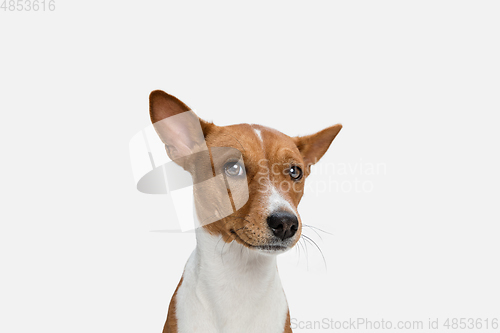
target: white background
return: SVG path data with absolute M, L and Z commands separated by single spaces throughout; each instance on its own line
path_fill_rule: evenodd
M 195 245 L 194 234 L 150 232 L 167 227 L 165 198 L 136 192 L 127 151 L 130 137 L 149 124 L 148 93 L 162 88 L 198 110 L 200 116 L 219 125 L 247 122 L 270 126 L 290 135 L 308 134 L 341 121 L 344 127 L 321 163 L 352 166 L 348 174 L 318 173 L 307 180 L 310 185 L 332 180 L 347 184 L 344 190 L 308 191 L 299 207 L 303 221 L 329 232 L 320 238 L 309 229 L 304 232 L 317 240 L 326 259 L 327 270 L 318 251 L 309 245 L 308 258 L 294 250 L 280 258 L 280 272 L 293 319 L 302 320 L 365 318 L 372 320 L 427 320 L 431 318 L 500 318 L 499 164 L 500 6 L 496 1 L 255 1 L 251 2 L 93 1 L 56 1 L 55 12 L 0 12 L 0 134 L 1 138 L 0 332 L 161 332 L 170 298 L 182 273 L 183 266 Z M 370 176 L 353 168 L 372 164 L 383 164 L 386 170 Z M 356 181 L 367 182 L 370 191 L 347 190 Z

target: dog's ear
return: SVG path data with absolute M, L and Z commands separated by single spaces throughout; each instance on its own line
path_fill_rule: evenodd
M 306 168 L 306 173 L 309 174 L 310 170 L 310 166 L 316 163 L 326 152 L 334 139 L 342 128 L 342 124 L 336 124 L 336 125 L 329 127 L 314 134 L 303 136 L 293 138 L 293 139 L 299 150 L 303 158 Z
M 172 160 L 176 160 L 188 156 L 206 149 L 205 138 L 213 124 L 204 121 L 198 118 L 194 112 L 185 104 L 175 97 L 160 90 L 154 90 L 149 96 L 151 120 L 160 138 L 165 145 L 167 153 Z

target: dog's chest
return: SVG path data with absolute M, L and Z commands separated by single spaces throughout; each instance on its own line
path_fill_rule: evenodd
M 218 333 L 282 333 L 284 329 L 288 308 L 284 292 L 276 268 L 266 269 L 262 267 L 253 267 L 247 263 L 220 265 L 214 257 L 214 262 L 207 262 L 207 257 L 200 258 L 199 254 L 195 251 L 191 256 L 186 266 L 182 283 L 176 295 L 176 314 L 179 333 L 189 332 Z M 235 259 L 230 256 L 225 260 Z

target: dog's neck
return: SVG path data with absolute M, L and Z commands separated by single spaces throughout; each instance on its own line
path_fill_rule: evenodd
M 179 322 L 186 324 L 185 331 L 192 329 L 195 321 L 200 321 L 200 325 L 207 327 L 206 332 L 211 332 L 210 328 L 215 332 L 281 332 L 285 324 L 288 308 L 277 269 L 276 256 L 262 254 L 244 247 L 235 242 L 228 244 L 223 241 L 220 236 L 213 236 L 201 228 L 196 231 L 197 239 L 197 245 L 186 266 L 182 284 L 177 297 L 182 298 L 182 302 L 177 303 L 181 306 L 177 310 L 177 314 L 180 318 Z M 182 320 L 185 313 L 187 319 Z
M 267 255 L 247 248 L 234 241 L 228 244 L 223 241 L 220 236 L 212 236 L 202 228 L 198 228 L 196 235 L 197 240 L 196 255 L 201 264 L 198 268 L 198 272 L 201 278 L 212 286 L 215 284 L 226 286 L 236 285 L 243 288 L 254 289 L 251 293 L 256 293 L 263 292 L 269 288 L 269 283 L 274 280 L 279 278 L 277 268 L 277 257 L 274 255 Z

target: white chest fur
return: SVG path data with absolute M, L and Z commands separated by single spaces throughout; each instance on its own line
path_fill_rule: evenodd
M 176 314 L 179 333 L 283 333 L 288 310 L 288 307 L 277 269 L 276 262 L 276 256 L 261 254 L 246 248 L 235 242 L 227 244 L 218 237 L 209 234 L 201 227 L 197 232 L 197 247 L 193 252 L 186 265 L 182 283 L 178 290 L 176 298 Z

